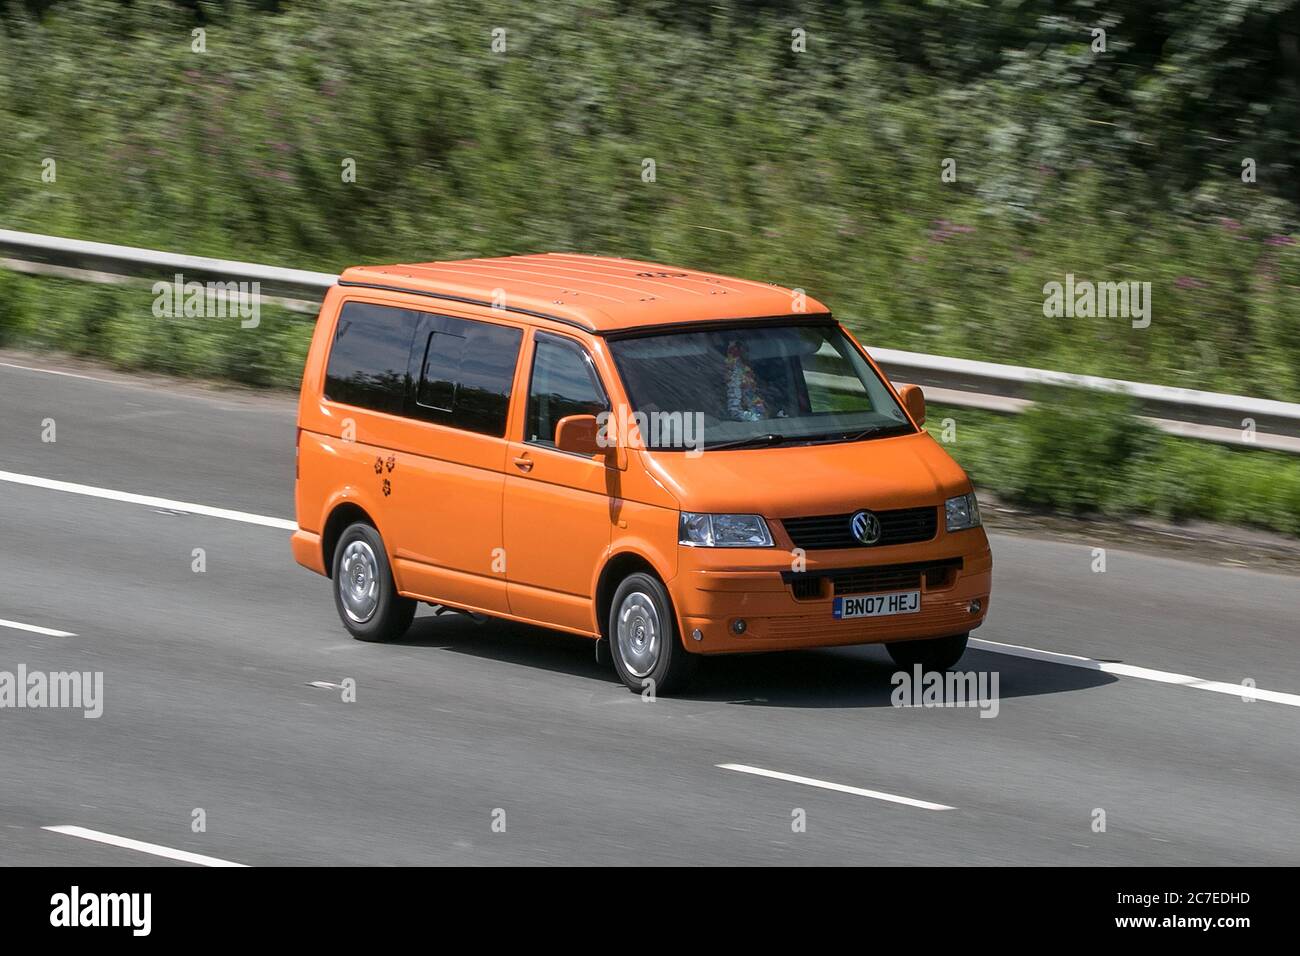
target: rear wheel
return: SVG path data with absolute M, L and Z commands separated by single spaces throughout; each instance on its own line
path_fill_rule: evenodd
M 885 645 L 894 663 L 901 667 L 910 669 L 919 663 L 924 671 L 945 671 L 955 666 L 965 652 L 968 642 L 969 632 L 954 636 L 930 639 L 890 642 Z
M 414 616 L 417 601 L 397 594 L 383 543 L 376 529 L 366 523 L 354 523 L 344 530 L 336 547 L 333 562 L 333 579 L 336 608 L 345 627 L 356 639 L 369 642 L 391 641 L 401 637 L 409 628 Z
M 662 583 L 649 573 L 636 572 L 624 579 L 616 590 L 610 609 L 608 632 L 616 672 L 630 689 L 638 693 L 652 686 L 654 694 L 669 694 L 686 686 L 694 669 L 695 659 L 682 645 L 668 593 Z

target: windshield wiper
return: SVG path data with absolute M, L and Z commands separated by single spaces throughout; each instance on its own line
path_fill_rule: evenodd
M 712 445 L 705 445 L 703 450 L 715 450 L 745 447 L 761 447 L 779 444 L 790 440 L 790 436 L 769 433 L 761 435 L 727 441 Z
M 903 432 L 910 432 L 911 426 L 907 423 L 897 423 L 888 425 L 871 426 L 859 432 L 845 435 L 843 441 L 857 441 L 868 437 Z
M 838 432 L 813 435 L 789 435 L 770 433 L 722 442 L 717 444 L 704 446 L 704 450 L 713 450 L 749 447 L 765 447 L 785 443 L 810 444 L 840 442 L 850 442 L 910 429 L 910 425 L 903 423 L 886 425 L 876 425 L 857 432 Z
M 874 425 L 857 432 L 848 432 L 830 433 L 809 438 L 808 443 L 854 442 L 871 437 L 877 437 L 909 430 L 911 426 L 903 422 L 889 425 Z

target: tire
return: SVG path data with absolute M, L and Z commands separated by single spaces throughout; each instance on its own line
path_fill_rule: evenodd
M 375 528 L 366 523 L 354 523 L 344 530 L 338 541 L 333 558 L 332 582 L 336 607 L 341 621 L 354 638 L 368 642 L 384 642 L 398 639 L 410 628 L 418 601 L 400 596 L 396 591 L 382 539 Z
M 918 663 L 925 672 L 948 670 L 955 666 L 965 652 L 969 636 L 969 632 L 953 636 L 929 639 L 890 642 L 886 644 L 887 651 L 897 666 L 911 670 Z
M 667 590 L 657 577 L 637 571 L 625 578 L 616 590 L 611 604 L 608 623 L 611 656 L 618 676 L 633 692 L 641 693 L 650 685 L 655 695 L 668 695 L 687 687 L 697 659 L 684 648 Z

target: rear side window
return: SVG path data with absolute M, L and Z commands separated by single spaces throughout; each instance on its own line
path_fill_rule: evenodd
M 445 316 L 427 315 L 421 329 L 422 340 L 417 345 L 417 357 L 421 359 L 413 414 L 428 421 L 496 437 L 504 436 L 508 406 L 522 335 L 519 328 Z
M 343 306 L 336 328 L 326 372 L 325 397 L 330 400 L 393 414 L 403 414 L 408 384 L 408 366 L 418 315 L 408 310 L 350 301 Z
M 596 415 L 609 409 L 609 404 L 592 360 L 586 350 L 571 340 L 538 332 L 536 336 L 526 426 L 525 441 L 554 447 L 556 426 L 563 417 L 584 414 Z

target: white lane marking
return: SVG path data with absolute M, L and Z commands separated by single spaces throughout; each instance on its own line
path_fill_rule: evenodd
M 55 637 L 76 637 L 74 633 L 12 621 L 0 619 L 0 627 L 4 627 L 24 631 Z
M 247 865 L 114 835 L 77 826 L 61 825 L 43 827 L 42 829 L 122 848 L 129 849 L 173 860 L 211 867 L 246 867 Z
M 972 638 L 969 642 L 970 647 L 995 653 L 1093 670 L 1110 674 L 1147 680 L 1229 695 L 1239 698 L 1248 698 L 1300 707 L 1300 694 L 1273 691 L 1226 682 L 1205 680 L 1192 676 L 1146 668 L 1128 664 L 1107 662 L 1074 655 Z
M 112 385 L 123 384 L 109 379 L 71 372 L 23 365 L 14 363 L 0 361 L 0 367 L 43 373 L 92 381 Z
M 954 807 L 887 793 L 820 780 L 746 765 L 729 763 L 715 765 L 719 768 L 836 791 L 929 810 L 950 810 Z
M 290 520 L 157 497 L 149 496 L 29 475 L 0 471 L 0 480 L 40 488 L 141 505 L 154 508 L 164 508 L 179 512 L 223 519 L 291 531 L 297 530 L 296 522 Z

